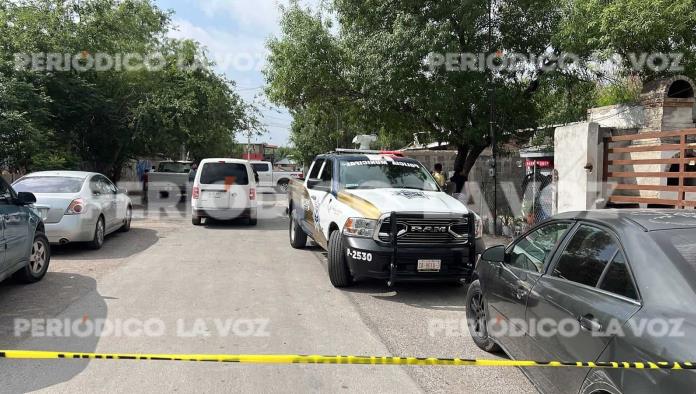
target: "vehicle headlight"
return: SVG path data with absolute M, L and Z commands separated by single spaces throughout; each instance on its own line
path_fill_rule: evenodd
M 478 239 L 483 237 L 483 222 L 480 216 L 474 214 L 475 218 L 475 238 Z
M 349 236 L 370 238 L 373 237 L 374 232 L 377 225 L 377 220 L 368 219 L 364 218 L 350 218 L 346 220 L 343 230 L 343 234 Z

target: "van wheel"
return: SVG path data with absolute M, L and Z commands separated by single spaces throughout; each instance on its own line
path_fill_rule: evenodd
M 93 240 L 88 243 L 88 248 L 95 250 L 101 249 L 104 243 L 105 235 L 105 224 L 103 216 L 100 216 L 95 226 Z
M 37 231 L 34 237 L 30 256 L 29 257 L 29 263 L 16 274 L 19 280 L 25 283 L 32 283 L 40 281 L 45 275 L 49 266 L 51 255 L 50 245 L 47 238 L 44 233 Z
M 250 215 L 248 219 L 248 224 L 251 226 L 253 226 L 257 225 L 258 220 L 257 217 L 257 210 L 255 209 L 250 212 Z
M 350 286 L 352 284 L 353 280 L 348 268 L 345 253 L 344 242 L 340 231 L 336 230 L 331 233 L 329 242 L 328 265 L 329 277 L 333 286 L 338 288 Z
M 479 280 L 475 280 L 469 287 L 466 298 L 466 313 L 469 330 L 472 338 L 476 345 L 484 351 L 493 353 L 500 352 L 500 348 L 489 335 L 487 326 L 488 320 L 485 309 L 484 299 Z
M 297 220 L 295 218 L 295 213 L 293 209 L 290 218 L 289 231 L 290 243 L 293 248 L 298 249 L 302 249 L 306 246 L 307 240 L 307 236 Z
M 200 226 L 202 222 L 202 218 L 194 214 L 192 214 L 192 218 L 191 218 L 193 226 Z

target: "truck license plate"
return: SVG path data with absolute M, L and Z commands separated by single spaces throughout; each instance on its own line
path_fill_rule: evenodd
M 418 260 L 418 271 L 423 272 L 439 272 L 441 268 L 441 260 Z

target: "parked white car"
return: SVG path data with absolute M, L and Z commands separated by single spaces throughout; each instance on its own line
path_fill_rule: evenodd
M 257 185 L 254 172 L 251 165 L 248 161 L 239 159 L 219 158 L 221 159 L 206 159 L 202 160 L 197 170 L 193 185 L 191 202 L 192 212 L 192 223 L 199 226 L 204 218 L 209 218 L 223 220 L 228 220 L 245 217 L 250 225 L 257 225 L 257 208 L 256 191 Z
M 105 236 L 116 231 L 130 231 L 132 215 L 132 203 L 124 190 L 120 190 L 105 176 L 98 173 L 70 171 L 49 171 L 29 174 L 15 181 L 12 186 L 18 192 L 30 192 L 36 196 L 37 201 L 34 205 L 44 222 L 46 235 L 51 244 L 66 244 L 72 242 L 87 242 L 91 249 L 100 249 L 104 243 Z
M 302 172 L 283 171 L 274 170 L 271 162 L 263 161 L 250 161 L 253 169 L 259 177 L 258 182 L 258 187 L 263 188 L 273 188 L 280 193 L 287 193 L 289 183 L 293 180 L 302 178 L 303 174 Z

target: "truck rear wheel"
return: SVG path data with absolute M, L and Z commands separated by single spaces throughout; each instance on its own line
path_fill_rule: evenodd
M 299 224 L 299 223 L 295 218 L 295 213 L 293 209 L 290 218 L 289 232 L 290 242 L 291 246 L 296 249 L 301 249 L 305 247 L 307 242 L 307 235 Z
M 329 277 L 333 286 L 338 288 L 350 286 L 352 284 L 353 280 L 348 267 L 345 254 L 345 249 L 343 239 L 340 230 L 336 230 L 331 233 L 329 240 L 328 267 Z
M 277 185 L 276 187 L 276 191 L 279 193 L 287 193 L 289 185 L 289 181 L 287 180 L 280 180 Z

